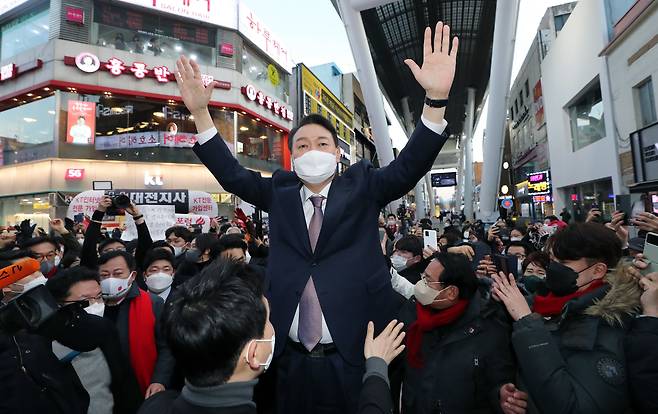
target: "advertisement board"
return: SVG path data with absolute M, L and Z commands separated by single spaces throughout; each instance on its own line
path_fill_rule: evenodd
M 449 172 L 445 173 L 432 173 L 431 176 L 432 187 L 451 187 L 457 184 L 456 176 L 456 172 Z
M 119 2 L 138 6 L 152 10 L 168 13 L 182 18 L 186 18 L 208 23 L 233 29 L 237 29 L 237 19 L 238 13 L 236 0 L 116 0 Z
M 70 100 L 68 102 L 67 131 L 67 143 L 81 145 L 90 145 L 94 144 L 96 115 L 96 104 L 93 102 Z

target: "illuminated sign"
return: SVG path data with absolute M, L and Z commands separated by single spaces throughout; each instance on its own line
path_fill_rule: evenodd
M 238 13 L 236 0 L 117 0 L 121 2 L 139 6 L 150 9 L 172 14 L 182 18 L 187 18 L 230 28 L 237 29 L 237 17 Z
M 537 195 L 550 194 L 551 190 L 550 179 L 548 171 L 543 171 L 541 172 L 535 172 L 528 175 L 528 195 Z
M 164 184 L 162 177 L 162 175 L 160 174 L 151 175 L 148 171 L 144 171 L 144 185 L 149 186 L 163 186 Z
M 290 121 L 293 121 L 293 111 L 264 93 L 262 91 L 258 90 L 252 85 L 248 85 L 241 88 L 241 92 L 248 99 L 255 102 L 271 111 L 276 115 L 283 119 Z
M 84 23 L 84 10 L 80 8 L 73 7 L 67 6 L 66 9 L 66 20 L 73 23 L 81 25 L 85 24 Z
M 76 181 L 83 180 L 84 176 L 84 169 L 76 168 L 68 168 L 65 173 L 65 180 L 70 181 Z
M 167 66 L 157 66 L 150 69 L 147 64 L 138 61 L 129 64 L 118 58 L 114 57 L 109 58 L 107 62 L 101 62 L 97 56 L 87 52 L 83 52 L 76 57 L 68 56 L 64 56 L 64 64 L 70 66 L 75 66 L 85 73 L 93 73 L 99 70 L 108 72 L 114 76 L 120 76 L 125 74 L 132 75 L 138 79 L 143 79 L 147 77 L 155 79 L 160 83 L 175 82 L 175 77 L 172 71 L 169 70 Z M 213 76 L 205 74 L 201 75 L 205 87 L 215 80 L 215 88 L 227 90 L 231 90 L 231 83 L 224 81 L 216 81 Z
M 1 66 L 0 69 L 0 81 L 3 81 L 16 77 L 17 73 L 17 68 L 16 64 L 12 63 L 11 63 Z
M 538 203 L 548 203 L 552 202 L 552 197 L 549 195 L 540 195 L 536 196 L 533 196 L 533 202 Z

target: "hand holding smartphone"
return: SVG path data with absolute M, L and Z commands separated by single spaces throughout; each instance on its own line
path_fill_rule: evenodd
M 438 243 L 437 234 L 435 230 L 423 230 L 423 237 L 424 247 L 431 247 L 436 250 L 438 250 Z

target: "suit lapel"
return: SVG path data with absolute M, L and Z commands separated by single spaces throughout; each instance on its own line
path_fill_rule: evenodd
M 322 252 L 326 246 L 334 229 L 336 229 L 342 217 L 353 188 L 351 180 L 343 176 L 337 176 L 332 182 L 330 190 L 327 199 L 322 226 L 315 252 L 315 256 Z
M 293 243 L 305 254 L 310 255 L 311 251 L 310 242 L 300 194 L 301 182 L 297 182 L 283 187 L 281 191 L 282 205 L 290 210 L 283 213 L 290 216 L 291 229 L 289 229 L 289 233 L 292 239 L 297 239 L 298 243 Z

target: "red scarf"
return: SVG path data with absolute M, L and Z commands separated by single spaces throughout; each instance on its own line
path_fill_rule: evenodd
M 555 316 L 561 314 L 563 309 L 567 302 L 571 300 L 582 296 L 606 284 L 600 279 L 593 280 L 586 289 L 582 291 L 577 291 L 571 294 L 564 296 L 556 296 L 551 292 L 544 296 L 535 295 L 534 302 L 532 309 L 534 312 L 538 313 L 545 317 Z
M 131 300 L 129 312 L 129 343 L 131 364 L 141 391 L 144 395 L 151 382 L 151 378 L 153 374 L 157 357 L 157 351 L 155 339 L 155 317 L 152 306 L 152 301 L 149 294 L 139 288 L 140 295 Z
M 466 309 L 469 301 L 465 299 L 460 299 L 457 303 L 449 308 L 440 311 L 436 311 L 417 302 L 416 304 L 417 316 L 417 320 L 409 327 L 406 338 L 406 345 L 408 349 L 408 363 L 414 368 L 423 368 L 421 349 L 423 334 L 438 327 L 450 324 L 462 316 Z

